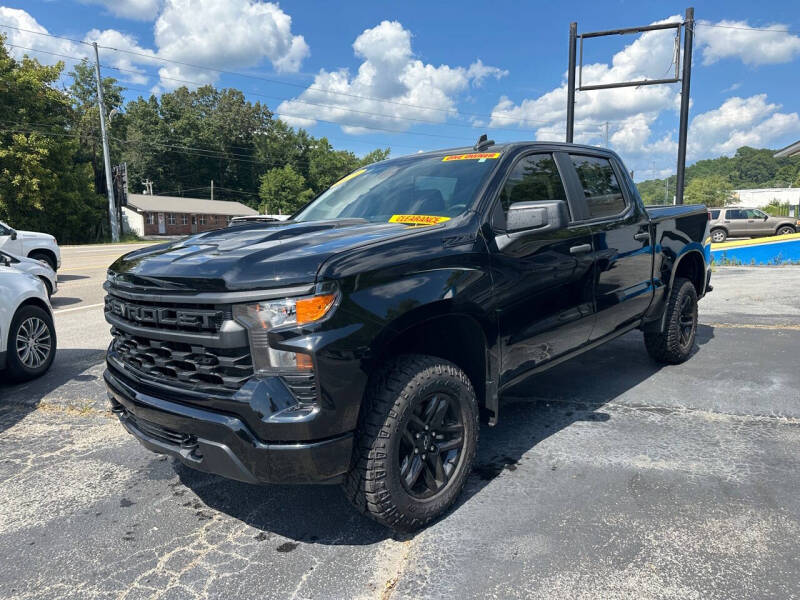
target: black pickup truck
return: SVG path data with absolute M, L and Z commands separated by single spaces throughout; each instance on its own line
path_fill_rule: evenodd
M 691 356 L 698 319 L 697 301 L 710 289 L 708 215 L 704 206 L 645 208 L 625 167 L 614 152 L 578 144 L 481 142 L 474 147 L 412 155 L 373 164 L 349 174 L 287 221 L 244 224 L 130 252 L 108 268 L 105 311 L 113 332 L 105 376 L 112 408 L 128 431 L 150 450 L 172 456 L 193 468 L 252 483 L 341 483 L 354 506 L 395 530 L 415 530 L 443 513 L 454 502 L 469 475 L 476 450 L 481 416 L 492 425 L 498 422 L 502 392 L 519 381 L 636 328 L 643 330 L 645 347 L 655 360 L 677 364 Z

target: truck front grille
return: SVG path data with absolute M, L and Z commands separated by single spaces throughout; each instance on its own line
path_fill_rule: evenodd
M 223 349 L 206 347 L 187 343 L 154 339 L 138 335 L 134 335 L 115 327 L 111 329 L 114 339 L 114 349 L 122 362 L 129 368 L 167 384 L 177 384 L 189 387 L 220 387 L 230 390 L 239 389 L 253 374 L 253 368 L 248 347 Z

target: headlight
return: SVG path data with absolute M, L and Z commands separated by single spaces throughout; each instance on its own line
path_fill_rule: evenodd
M 281 326 L 314 322 L 324 318 L 334 306 L 338 297 L 336 289 L 328 285 L 313 296 L 266 301 L 254 303 L 233 305 L 233 318 L 248 330 L 253 365 L 256 374 L 268 374 L 278 372 L 311 370 L 312 366 L 311 355 L 275 349 L 270 347 L 268 341 L 268 334 L 270 330 Z

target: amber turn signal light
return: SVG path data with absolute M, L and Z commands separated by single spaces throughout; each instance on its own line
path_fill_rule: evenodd
M 325 294 L 296 300 L 296 320 L 298 324 L 312 322 L 321 319 L 332 307 L 336 299 L 336 294 Z

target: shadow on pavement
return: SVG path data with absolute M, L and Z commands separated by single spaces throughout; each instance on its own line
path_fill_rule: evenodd
M 56 294 L 51 298 L 51 302 L 53 309 L 58 309 L 67 306 L 79 303 L 83 300 L 79 298 L 59 296 L 60 295 Z
M 57 351 L 54 362 L 49 371 L 39 378 L 28 382 L 13 384 L 6 381 L 0 371 L 0 433 L 11 427 L 37 408 L 41 401 L 54 391 L 58 390 L 58 402 L 69 403 L 73 401 L 82 401 L 91 395 L 85 393 L 85 386 L 103 383 L 97 376 L 85 372 L 103 361 L 105 351 L 96 349 L 64 349 Z M 104 394 L 100 397 L 105 398 Z
M 505 471 L 514 471 L 523 455 L 543 440 L 578 421 L 590 421 L 601 427 L 611 416 L 600 409 L 607 403 L 659 371 L 661 367 L 648 357 L 639 332 L 633 332 L 524 382 L 505 394 L 498 427 L 482 426 L 479 448 L 472 474 L 453 511 L 478 493 L 492 480 Z M 344 544 L 358 545 L 371 544 L 387 538 L 404 539 L 359 514 L 351 507 L 338 486 L 259 486 L 242 483 L 195 471 L 175 461 L 174 467 L 182 483 L 193 490 L 207 506 L 240 520 L 268 535 L 272 533 L 300 542 L 335 545 Z M 712 327 L 699 325 L 695 354 L 714 337 Z
M 87 279 L 90 277 L 86 275 L 60 275 L 59 273 L 58 278 L 59 283 L 72 281 L 77 280 Z

